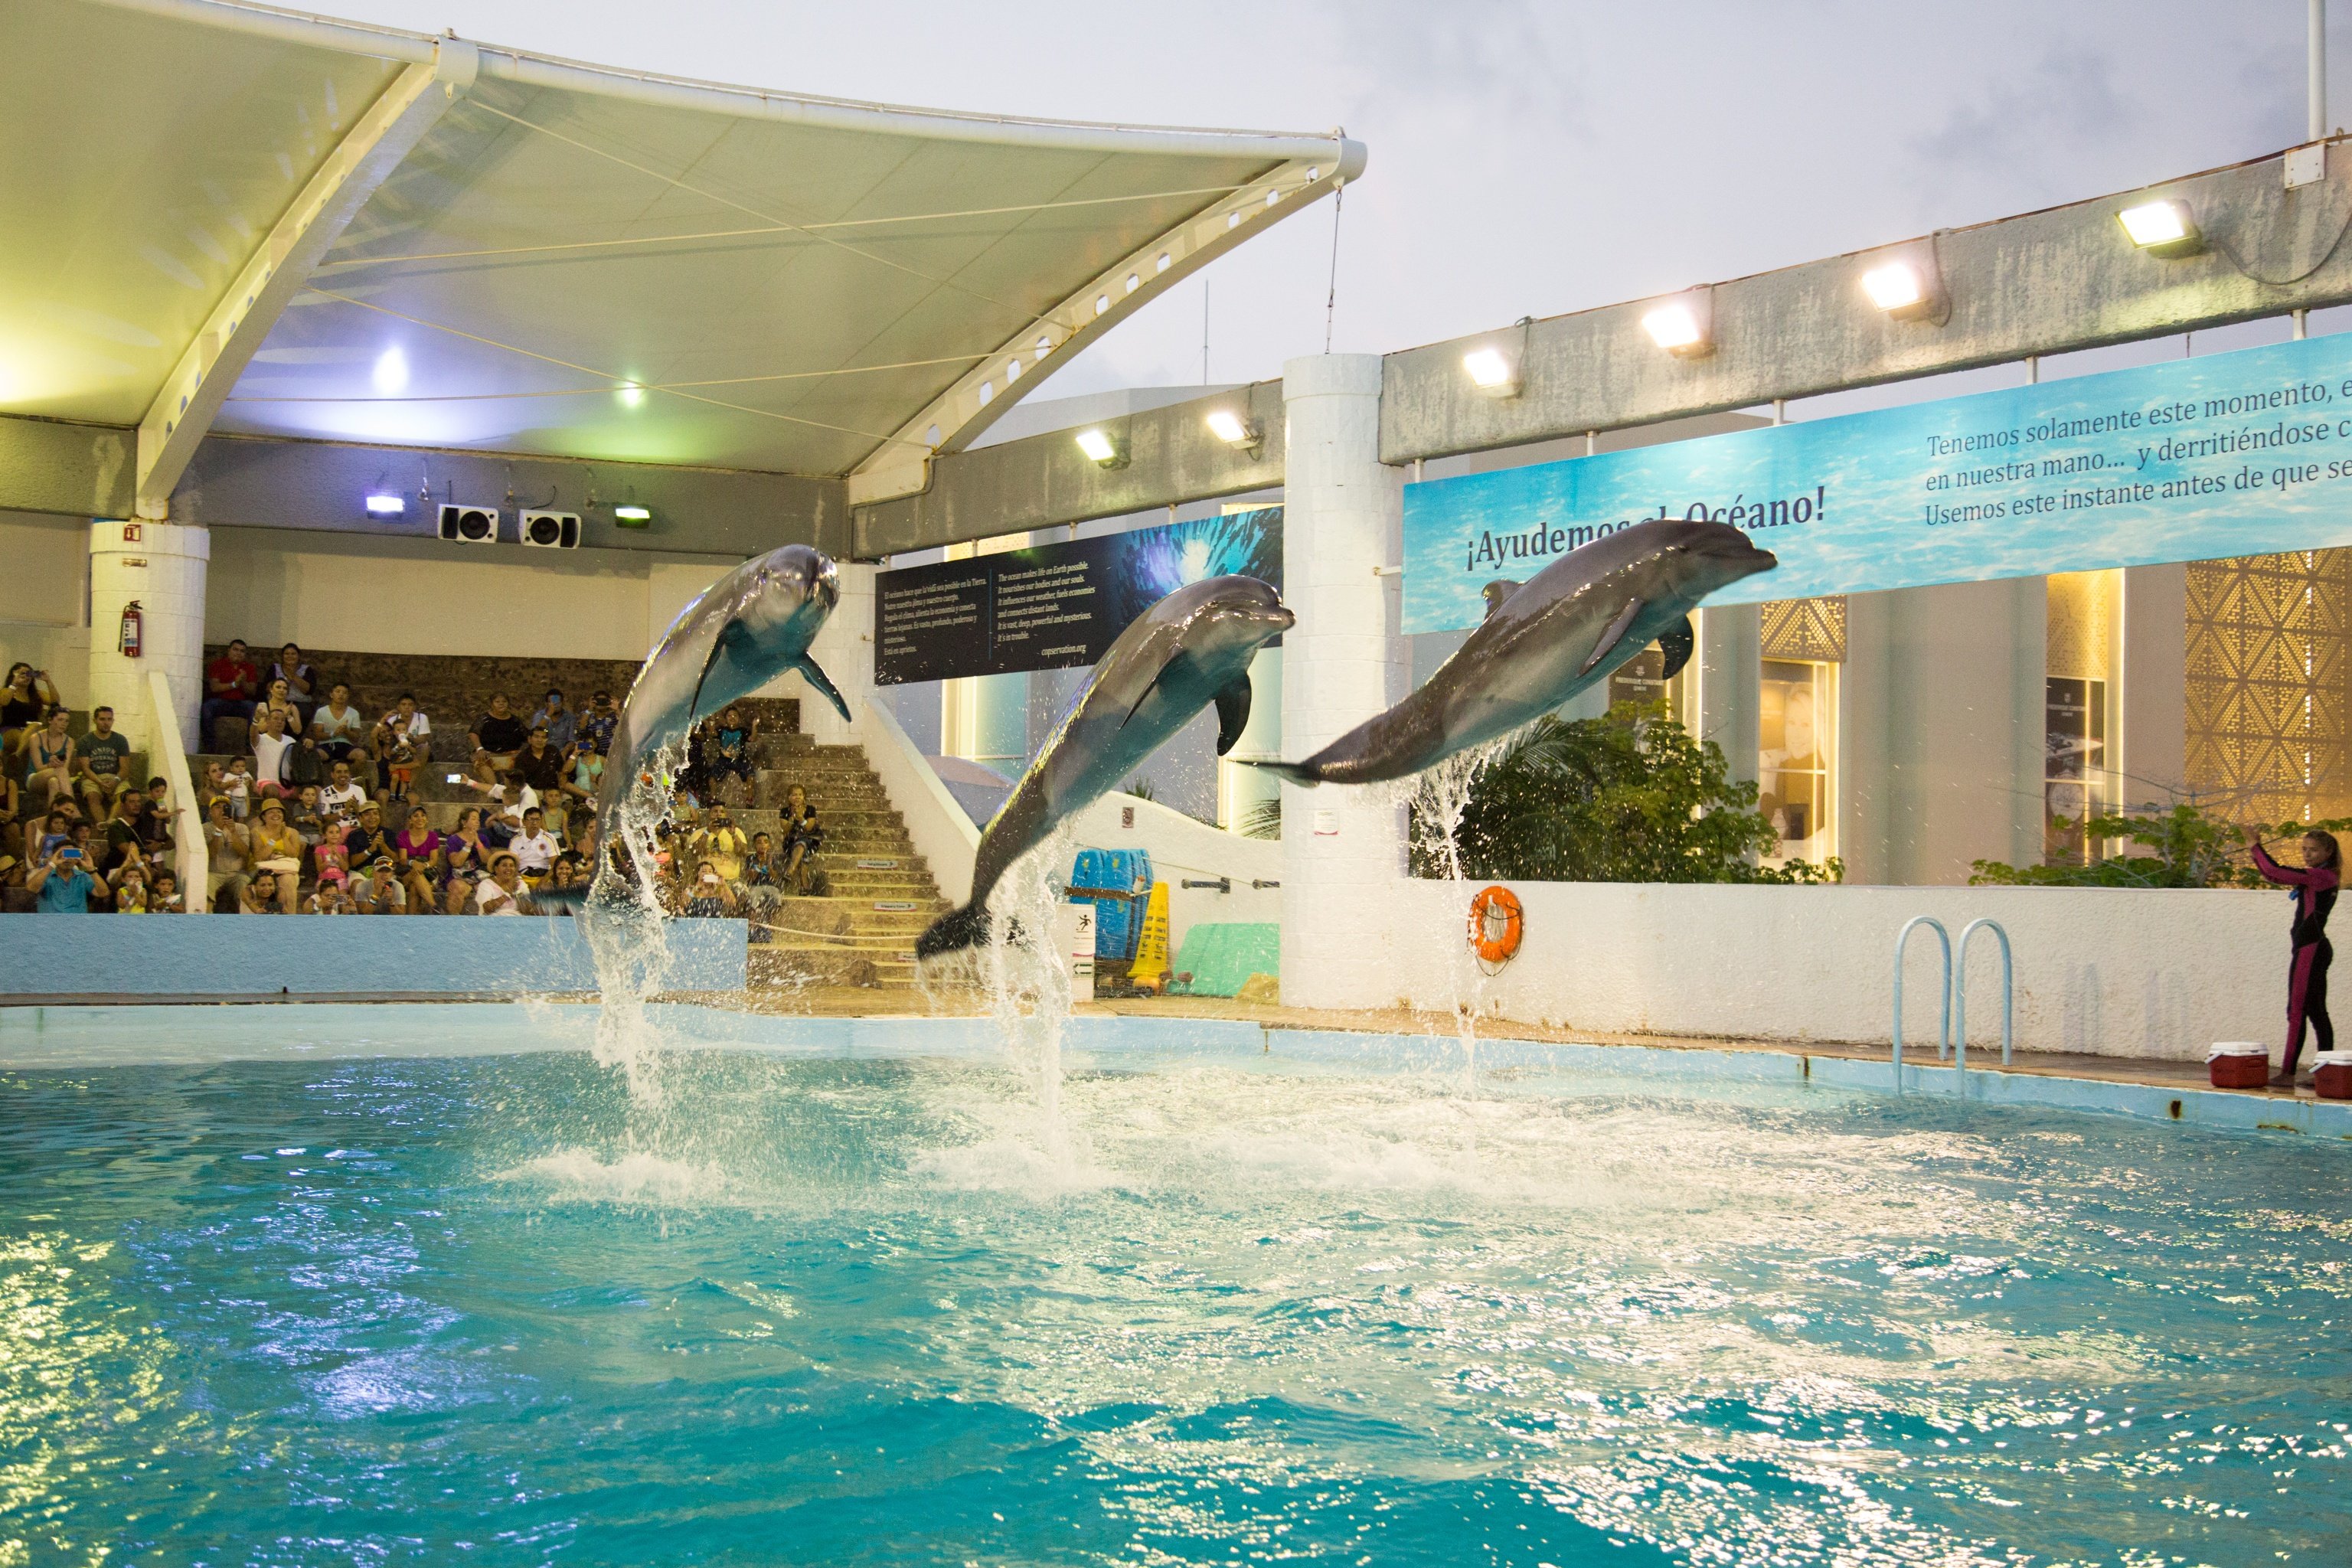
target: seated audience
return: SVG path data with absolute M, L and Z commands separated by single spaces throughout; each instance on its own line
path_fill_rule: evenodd
M 571 754 L 569 773 L 559 786 L 568 815 L 591 805 L 600 789 L 605 768 L 605 757 L 599 752 L 592 750 L 583 740 Z
M 562 847 L 558 839 L 546 830 L 543 812 L 540 806 L 534 805 L 522 811 L 521 831 L 514 836 L 508 847 L 517 858 L 521 875 L 535 887 L 549 875 Z
M 167 867 L 155 871 L 151 878 L 147 913 L 185 913 L 184 900 L 179 889 L 177 874 Z
M 215 795 L 207 804 L 207 816 L 205 827 L 207 854 L 207 887 L 205 890 L 207 908 L 217 908 L 224 891 L 227 892 L 233 906 L 241 901 L 249 875 L 251 842 L 247 825 L 230 816 L 228 798 Z
M 757 805 L 757 787 L 752 746 L 758 736 L 759 721 L 756 718 L 746 723 L 739 707 L 731 704 L 722 711 L 712 732 L 709 753 L 706 765 L 712 790 L 717 791 L 730 781 L 742 791 L 743 805 Z
M 5 686 L 0 688 L 0 763 L 11 775 L 21 775 L 23 769 L 14 759 L 20 756 L 51 709 L 63 706 L 57 689 L 47 673 L 22 661 L 11 665 Z
M 547 729 L 535 726 L 530 732 L 525 747 L 515 755 L 509 772 L 514 781 L 529 788 L 542 803 L 551 797 L 558 798 L 566 776 L 564 754 L 551 744 Z
M 259 728 L 253 740 L 253 793 L 257 796 L 283 795 L 287 788 L 286 763 L 289 752 L 296 749 L 296 742 L 289 738 L 282 714 L 265 710 L 258 719 Z
M 237 902 L 236 912 L 247 914 L 275 914 L 286 912 L 279 905 L 278 878 L 274 872 L 257 868 L 244 885 Z
M 299 735 L 307 730 L 310 711 L 318 700 L 317 675 L 313 668 L 304 660 L 299 647 L 290 642 L 284 645 L 268 673 L 270 683 L 285 682 L 287 698 L 298 708 L 297 717 L 289 726 L 289 733 Z
M 512 713 L 505 692 L 493 694 L 487 712 L 478 720 L 468 738 L 472 752 L 472 766 L 475 777 L 485 784 L 495 784 L 529 741 L 529 726 Z
M 114 730 L 115 711 L 108 705 L 92 710 L 92 730 L 78 743 L 75 768 L 82 797 L 92 818 L 104 817 L 130 782 L 121 770 L 132 749 L 127 739 Z
M 717 918 L 733 916 L 738 912 L 737 899 L 733 889 L 709 859 L 697 862 L 692 883 L 685 889 L 685 902 L 678 913 L 690 918 Z
M 260 671 L 248 656 L 247 645 L 240 639 L 232 639 L 222 658 L 210 661 L 205 669 L 206 698 L 201 708 L 200 742 L 206 750 L 217 750 L 216 721 L 226 716 L 250 722 L 259 689 Z
M 300 836 L 307 846 L 314 849 L 323 841 L 327 833 L 327 815 L 321 808 L 321 786 L 309 784 L 299 788 L 288 805 L 287 823 Z
M 352 702 L 349 685 L 338 681 L 331 687 L 328 700 L 312 712 L 308 731 L 331 762 L 351 762 L 366 760 L 363 745 L 364 721 Z
M 803 787 L 793 784 L 787 792 L 787 806 L 782 816 L 785 865 L 779 879 L 783 886 L 803 895 L 810 889 L 815 872 L 814 857 L 822 845 L 824 835 L 816 812 L 808 802 Z
M 487 915 L 513 915 L 538 912 L 520 879 L 519 862 L 511 852 L 499 851 L 494 855 L 489 876 L 476 886 L 474 900 L 476 913 Z
M 229 806 L 231 816 L 239 820 L 246 820 L 250 815 L 251 802 L 257 787 L 250 757 L 240 756 L 232 759 L 225 776 L 222 795 Z
M 25 784 L 27 797 L 43 809 L 71 795 L 77 752 L 75 743 L 67 732 L 70 714 L 60 706 L 50 710 L 42 727 L 30 732 L 23 748 L 26 761 Z
M 689 853 L 711 862 L 723 879 L 731 884 L 740 880 L 748 842 L 741 829 L 732 823 L 729 811 L 723 804 L 712 805 L 706 824 L 690 837 Z
M 114 912 L 133 914 L 149 912 L 150 905 L 145 867 L 142 862 L 133 859 L 125 863 L 110 875 L 108 881 L 111 889 Z
M 284 802 L 270 798 L 260 805 L 257 824 L 249 830 L 249 853 L 256 873 L 272 873 L 281 912 L 294 913 L 304 846 L 299 836 L 287 825 Z
M 359 905 L 349 891 L 347 875 L 338 868 L 322 871 L 313 894 L 304 903 L 304 911 L 314 914 L 344 915 L 361 913 Z
M 581 719 L 575 733 L 575 743 L 581 750 L 592 750 L 600 755 L 608 755 L 619 717 L 619 709 L 609 691 L 598 690 L 593 694 L 588 710 Z
M 264 696 L 257 705 L 255 716 L 257 721 L 264 714 L 275 712 L 285 720 L 286 733 L 291 738 L 299 738 L 306 731 L 301 707 L 292 699 L 288 682 L 281 677 L 270 680 L 265 689 Z
M 374 881 L 400 882 L 402 876 L 392 836 L 383 828 L 381 807 L 371 800 L 359 807 L 356 825 L 345 837 L 346 864 L 352 879 L 352 892 L 364 909 L 378 902 Z
M 565 706 L 564 695 L 560 689 L 551 689 L 546 692 L 544 703 L 531 716 L 528 723 L 533 728 L 544 728 L 548 732 L 550 745 L 560 752 L 569 751 L 575 743 L 578 715 Z
M 331 764 L 328 784 L 319 792 L 319 806 L 322 816 L 356 820 L 360 805 L 368 800 L 367 791 L 353 780 L 350 763 L 339 760 Z
M 422 806 L 415 806 L 407 814 L 406 826 L 394 839 L 394 857 L 408 897 L 408 907 L 413 913 L 435 912 L 439 903 L 436 894 L 443 867 L 443 836 L 431 826 L 428 812 Z
M 430 760 L 432 752 L 432 729 L 428 717 L 419 709 L 413 694 L 404 692 L 398 699 L 394 709 L 383 716 L 377 725 L 373 743 L 376 753 L 388 759 L 397 741 L 406 738 L 414 753 L 414 766 L 421 766 Z
M 79 847 L 61 843 L 28 873 L 26 884 L 37 895 L 36 911 L 53 914 L 90 912 L 89 900 L 99 885 L 87 868 L 87 856 Z

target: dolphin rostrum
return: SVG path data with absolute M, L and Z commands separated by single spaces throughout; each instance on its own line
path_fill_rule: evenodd
M 614 808 L 641 784 L 640 773 L 657 752 L 682 743 L 697 720 L 759 689 L 788 669 L 796 669 L 848 720 L 851 716 L 842 696 L 808 653 L 810 644 L 838 601 L 838 574 L 833 559 L 812 547 L 793 543 L 745 562 L 681 612 L 652 651 L 631 688 L 606 756 L 597 803 L 602 832 L 614 831 Z
M 1104 795 L 1212 701 L 1218 710 L 1220 756 L 1239 739 L 1252 705 L 1249 664 L 1260 647 L 1295 624 L 1272 586 L 1254 577 L 1227 574 L 1188 584 L 1163 597 L 1125 629 L 1104 655 L 1077 697 L 982 833 L 968 904 L 935 921 L 915 944 L 919 959 L 950 952 L 982 942 L 988 933 L 987 900 L 997 881 L 1023 854 L 1045 840 L 1057 825 Z
M 1603 679 L 1656 639 L 1665 653 L 1668 677 L 1680 670 L 1696 646 L 1687 613 L 1708 595 L 1748 575 L 1775 568 L 1778 561 L 1733 527 L 1715 522 L 1651 520 L 1602 537 L 1554 561 L 1525 584 L 1499 582 L 1486 585 L 1487 617 L 1420 689 L 1300 763 L 1259 763 L 1299 784 L 1366 784 L 1404 777 L 1524 726 Z

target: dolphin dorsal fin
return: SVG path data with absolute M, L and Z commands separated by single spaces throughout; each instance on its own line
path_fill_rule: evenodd
M 1244 673 L 1216 695 L 1215 703 L 1219 722 L 1216 753 L 1221 757 L 1226 754 L 1238 741 L 1248 721 L 1253 701 L 1253 689 L 1248 675 Z
M 1686 615 L 1656 639 L 1664 659 L 1663 679 L 1671 679 L 1686 665 L 1695 652 L 1696 636 L 1690 617 Z
M 1486 584 L 1481 591 L 1486 603 L 1485 618 L 1490 618 L 1521 584 L 1514 580 L 1497 579 Z
M 1580 675 L 1589 673 L 1620 643 L 1644 602 L 1638 597 L 1629 598 L 1623 607 L 1601 634 L 1591 652 L 1580 668 Z

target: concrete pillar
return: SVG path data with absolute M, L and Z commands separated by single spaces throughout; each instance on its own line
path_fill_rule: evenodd
M 1725 754 L 1730 779 L 1755 781 L 1759 773 L 1759 703 L 1761 671 L 1761 613 L 1756 604 L 1706 607 L 1697 614 L 1697 735 L 1717 743 Z
M 2119 637 L 2119 693 L 2112 763 L 2119 781 L 2118 801 L 2132 805 L 2153 802 L 2169 805 L 2175 793 L 2186 789 L 2186 565 L 2171 564 L 2125 570 Z
M 1284 640 L 1282 727 L 1286 754 L 1303 758 L 1402 699 L 1409 672 L 1407 646 L 1400 631 L 1399 578 L 1376 574 L 1400 559 L 1402 473 L 1378 461 L 1381 361 L 1375 355 L 1328 355 L 1291 360 L 1285 365 L 1287 457 L 1284 552 L 1285 597 L 1299 622 Z M 1389 955 L 1389 920 L 1404 874 L 1405 816 L 1392 791 L 1333 785 L 1307 789 L 1286 783 L 1283 787 L 1285 862 L 1281 923 L 1283 1001 L 1297 1006 L 1360 1007 L 1390 1005 L 1403 990 Z M 1413 935 L 1419 941 L 1456 941 L 1460 932 L 1452 929 Z
M 1846 656 L 1839 672 L 1837 790 L 1840 816 L 1839 850 L 1848 884 L 1874 885 L 1891 882 L 1889 836 L 1894 809 L 1889 746 L 1893 696 L 1890 674 L 1894 595 L 1874 593 L 1850 595 L 1847 600 Z
M 1256 805 L 1279 796 L 1279 782 L 1274 775 L 1243 763 L 1247 761 L 1278 760 L 1282 755 L 1283 651 L 1279 647 L 1260 649 L 1251 663 L 1252 707 L 1249 721 L 1228 754 L 1218 762 L 1219 822 L 1229 830 L 1241 832 Z
M 967 740 L 969 759 L 1008 776 L 1016 778 L 1022 771 L 1029 752 L 1028 720 L 1030 677 L 1025 672 L 972 678 L 974 725 Z
M 875 693 L 875 582 L 877 567 L 871 563 L 839 561 L 837 605 L 812 645 L 811 655 L 846 700 L 853 715 L 861 717 Z M 795 672 L 786 677 L 781 694 L 800 699 L 802 730 L 821 744 L 850 744 L 849 730 L 831 705 Z
M 99 520 L 90 524 L 90 707 L 111 706 L 119 729 L 152 760 L 154 736 L 148 726 L 152 707 L 149 673 L 160 668 L 170 678 L 174 717 L 184 749 L 195 751 L 200 707 L 209 536 L 206 527 L 142 520 Z M 131 658 L 120 652 L 122 612 L 136 601 L 142 618 L 141 655 Z

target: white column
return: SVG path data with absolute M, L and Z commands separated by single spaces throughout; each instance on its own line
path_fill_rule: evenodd
M 1284 639 L 1282 729 L 1286 755 L 1303 758 L 1402 698 L 1409 678 L 1408 647 L 1400 631 L 1397 578 L 1375 574 L 1400 560 L 1402 473 L 1379 462 L 1381 359 L 1373 355 L 1331 355 L 1292 360 L 1285 365 L 1287 457 L 1284 549 L 1285 598 L 1298 622 Z M 1404 813 L 1390 790 L 1327 784 L 1310 790 L 1285 784 L 1280 992 L 1286 1005 L 1334 1007 L 1386 1006 L 1404 991 L 1388 951 L 1404 870 Z M 1454 939 L 1449 931 L 1427 933 L 1430 941 Z
M 197 747 L 197 719 L 200 706 L 209 535 L 206 527 L 142 520 L 129 521 L 100 520 L 90 524 L 90 706 L 111 706 L 120 728 L 142 752 L 153 751 L 148 720 L 153 703 L 146 674 L 160 668 L 170 679 L 183 746 L 192 752 Z M 133 658 L 121 653 L 122 612 L 134 601 L 141 607 L 142 653 Z
M 877 569 L 875 564 L 839 561 L 837 604 L 810 648 L 813 658 L 835 685 L 855 717 L 862 717 L 875 692 L 875 581 Z M 822 744 L 852 744 L 853 735 L 831 704 L 795 673 L 786 678 L 783 694 L 800 698 L 802 730 Z

